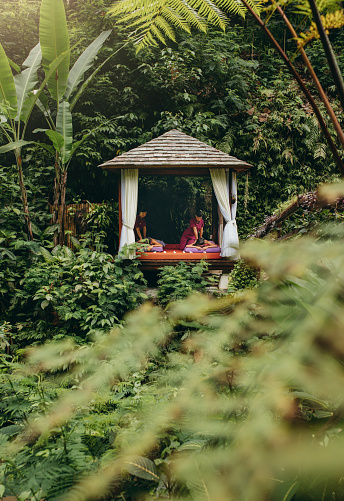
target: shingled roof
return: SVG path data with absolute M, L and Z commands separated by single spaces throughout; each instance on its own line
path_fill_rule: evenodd
M 139 168 L 141 173 L 150 173 L 158 174 L 161 170 L 165 173 L 173 172 L 186 173 L 207 173 L 209 168 L 217 168 L 221 167 L 233 169 L 237 171 L 241 171 L 249 169 L 252 166 L 246 162 L 242 161 L 177 130 L 174 129 L 152 140 L 106 162 L 100 165 L 103 169 L 111 171 L 124 168 Z

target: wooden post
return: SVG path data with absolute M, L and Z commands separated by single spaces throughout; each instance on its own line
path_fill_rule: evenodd
M 121 200 L 121 175 L 119 174 L 117 178 L 118 180 L 118 202 L 119 220 L 119 241 L 120 243 L 122 224 L 122 219 Z

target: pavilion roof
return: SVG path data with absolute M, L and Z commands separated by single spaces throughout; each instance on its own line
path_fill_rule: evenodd
M 177 130 L 173 129 L 154 139 L 114 158 L 100 165 L 104 170 L 114 171 L 118 169 L 129 168 L 139 168 L 141 173 L 159 174 L 162 173 L 199 174 L 208 172 L 208 168 L 229 168 L 238 171 L 248 170 L 251 166 L 248 162 L 242 161 Z

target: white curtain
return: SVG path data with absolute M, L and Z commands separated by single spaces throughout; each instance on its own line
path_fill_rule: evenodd
M 220 168 L 218 169 L 210 169 L 211 177 L 214 190 L 220 210 L 226 223 L 223 232 L 221 250 L 221 256 L 230 258 L 236 261 L 239 257 L 239 242 L 236 221 L 236 208 L 237 204 L 236 199 L 237 190 L 236 181 L 236 174 L 233 173 L 230 181 L 228 169 Z M 235 202 L 231 204 L 229 200 L 230 182 L 231 181 L 231 191 L 233 200 L 235 196 Z
M 121 200 L 122 224 L 120 242 L 119 250 L 121 251 L 125 245 L 129 245 L 135 242 L 134 228 L 137 210 L 138 190 L 138 169 L 121 169 Z M 127 251 L 126 257 L 129 259 L 133 259 L 135 255 L 135 251 Z

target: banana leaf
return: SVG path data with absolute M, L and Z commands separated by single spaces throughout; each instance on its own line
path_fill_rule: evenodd
M 110 34 L 112 30 L 108 30 L 101 33 L 85 50 L 79 57 L 70 71 L 68 77 L 66 92 L 65 91 L 64 99 L 68 100 L 68 99 L 78 85 L 83 79 L 85 73 L 92 65 L 99 51 Z
M 63 53 L 70 50 L 69 38 L 65 10 L 63 0 L 42 0 L 40 12 L 40 21 L 39 32 L 42 54 L 43 68 L 47 75 L 51 63 L 59 57 Z M 64 58 L 54 74 L 49 77 L 47 83 L 48 89 L 52 97 L 59 102 L 65 92 L 66 88 L 69 70 L 70 57 L 68 53 L 68 57 Z
M 34 89 L 38 82 L 37 75 L 37 71 L 41 63 L 42 57 L 40 46 L 38 43 L 31 51 L 28 57 L 22 65 L 27 68 L 14 77 L 18 106 L 16 120 L 21 120 L 24 122 L 27 120 L 29 111 L 29 104 L 30 100 L 26 98 Z
M 0 104 L 2 103 L 6 109 L 6 114 L 11 118 L 15 118 L 17 111 L 17 101 L 16 90 L 13 76 L 11 68 L 7 57 L 3 48 L 0 43 Z

